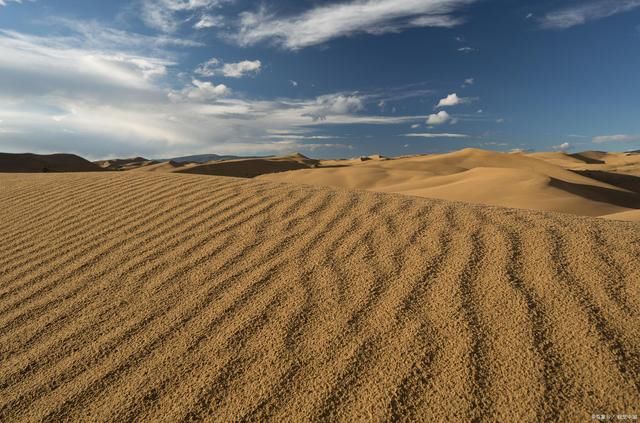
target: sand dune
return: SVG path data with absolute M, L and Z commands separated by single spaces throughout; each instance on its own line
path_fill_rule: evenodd
M 452 153 L 437 155 L 413 156 L 381 161 L 368 161 L 361 163 L 333 161 L 321 164 L 318 168 L 260 176 L 263 180 L 369 190 L 509 207 L 560 212 L 591 216 L 600 216 L 640 208 L 640 195 L 637 190 L 629 190 L 630 178 L 634 179 L 633 185 L 638 186 L 638 178 L 630 177 L 626 179 L 627 185 L 616 185 L 613 176 L 603 177 L 581 174 L 548 161 L 521 154 L 511 154 L 472 149 L 466 149 Z
M 0 153 L 0 172 L 21 173 L 44 172 L 82 172 L 101 171 L 103 169 L 97 165 L 88 161 L 81 157 L 71 154 L 63 154 L 41 155 L 28 153 L 20 154 Z
M 559 214 L 488 207 L 394 195 L 231 178 L 132 171 L 85 174 L 0 175 L 0 416 L 0 421 L 183 421 L 204 419 L 219 421 L 398 421 L 590 421 L 592 413 L 639 413 L 640 395 L 640 225 Z M 462 161 L 450 159 L 429 165 L 438 178 L 449 178 Z M 407 160 L 407 172 L 422 170 L 430 158 Z M 565 174 L 555 168 L 537 173 L 560 178 Z M 503 167 L 497 174 L 516 178 L 513 168 Z M 368 171 L 383 175 L 393 170 L 381 166 Z M 545 184 L 535 179 L 518 181 L 522 185 Z M 515 158 L 540 169 L 533 159 Z M 573 184 L 585 177 L 573 174 Z
M 308 169 L 315 166 L 320 162 L 313 160 L 303 155 L 297 153 L 288 156 L 268 158 L 257 158 L 241 159 L 221 161 L 215 161 L 200 165 L 193 166 L 186 169 L 179 169 L 174 171 L 178 173 L 201 174 L 205 175 L 224 176 L 251 178 L 261 175 L 303 169 Z
M 111 170 L 130 170 L 152 165 L 159 163 L 142 157 L 133 157 L 135 158 L 102 160 L 93 162 L 98 165 L 104 169 Z
M 138 169 L 142 171 L 161 172 L 166 172 L 220 176 L 251 178 L 261 175 L 295 170 L 312 168 L 318 165 L 320 161 L 311 159 L 299 153 L 296 153 L 291 155 L 279 157 L 255 158 L 251 158 L 227 160 L 218 160 L 212 161 L 202 164 L 198 163 L 178 162 L 172 161 Z

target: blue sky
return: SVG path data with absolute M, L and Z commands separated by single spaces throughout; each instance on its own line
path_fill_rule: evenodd
M 449 151 L 469 147 L 503 150 L 640 150 L 640 0 L 539 0 L 337 0 L 329 1 L 157 0 L 113 1 L 71 0 L 0 0 L 0 152 L 73 152 L 91 158 L 139 155 L 154 157 L 203 153 L 246 154 L 280 154 L 297 151 L 316 157 L 346 157 L 376 153 L 394 155 Z

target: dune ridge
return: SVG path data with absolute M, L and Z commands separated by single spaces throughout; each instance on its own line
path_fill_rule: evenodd
M 640 402 L 640 277 L 637 270 L 640 253 L 640 228 L 637 224 L 367 192 L 224 177 L 134 171 L 84 174 L 0 175 L 0 396 L 0 421 L 73 420 L 157 421 L 162 420 L 296 420 L 573 421 L 590 419 L 592 414 L 637 413 Z

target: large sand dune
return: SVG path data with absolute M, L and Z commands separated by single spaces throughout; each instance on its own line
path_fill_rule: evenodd
M 503 421 L 589 421 L 592 414 L 640 413 L 640 225 L 549 213 L 480 206 L 386 194 L 220 177 L 139 172 L 106 172 L 91 174 L 0 175 L 0 421 L 65 421 L 310 420 Z
M 345 161 L 324 162 L 315 168 L 263 175 L 258 178 L 273 181 L 350 188 L 393 193 L 518 208 L 561 212 L 589 216 L 600 216 L 624 212 L 640 208 L 640 178 L 633 175 L 619 175 L 611 172 L 568 169 L 558 163 L 563 156 L 565 165 L 568 160 L 579 160 L 560 153 L 547 153 L 543 156 L 533 157 L 522 154 L 501 153 L 474 149 L 466 149 L 448 154 L 403 157 L 391 160 Z M 634 157 L 634 163 L 640 165 L 640 157 Z

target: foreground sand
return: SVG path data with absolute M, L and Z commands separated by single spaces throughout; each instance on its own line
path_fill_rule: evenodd
M 88 421 L 265 420 L 394 420 L 473 421 L 589 421 L 592 413 L 640 413 L 640 320 L 639 225 L 558 214 L 486 207 L 384 194 L 282 184 L 253 180 L 167 173 L 121 172 L 116 173 L 0 175 L 0 421 Z

